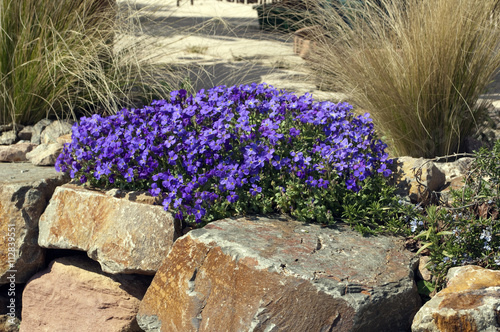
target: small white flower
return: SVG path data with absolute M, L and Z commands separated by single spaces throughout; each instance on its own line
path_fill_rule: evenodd
M 487 228 L 483 230 L 480 236 L 480 239 L 485 239 L 487 243 L 491 241 L 491 227 L 487 227 Z

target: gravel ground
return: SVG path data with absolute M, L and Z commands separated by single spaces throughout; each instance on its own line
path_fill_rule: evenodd
M 155 38 L 155 47 L 164 53 L 154 61 L 190 66 L 191 72 L 189 77 L 195 89 L 208 88 L 221 84 L 230 85 L 242 83 L 265 82 L 274 86 L 301 94 L 308 92 L 313 93 L 315 99 L 338 101 L 345 99 L 344 95 L 331 92 L 319 91 L 308 73 L 304 60 L 293 52 L 293 34 L 261 31 L 258 24 L 257 13 L 252 4 L 248 4 L 210 0 L 194 0 L 194 6 L 187 0 L 181 1 L 180 6 L 176 7 L 176 0 L 143 0 L 141 1 L 131 1 L 141 20 L 143 31 L 137 35 Z

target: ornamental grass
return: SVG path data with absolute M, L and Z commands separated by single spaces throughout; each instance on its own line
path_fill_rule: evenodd
M 150 59 L 140 56 L 138 52 L 151 42 L 144 39 L 131 43 L 129 36 L 139 29 L 138 21 L 131 16 L 133 11 L 126 6 L 118 7 L 115 0 L 42 1 L 36 0 L 0 0 L 0 124 L 12 122 L 24 124 L 32 124 L 46 117 L 71 118 L 75 120 L 82 114 L 112 114 L 123 107 L 139 103 L 143 104 L 155 96 L 167 94 L 171 89 L 169 83 L 172 75 L 168 70 L 150 66 Z M 153 78 L 154 74 L 162 75 L 162 79 Z M 127 45 L 118 49 L 115 44 Z M 122 39 L 127 39 L 127 43 L 121 43 Z
M 466 137 L 474 133 L 482 121 L 485 109 L 484 104 L 478 101 L 500 66 L 500 29 L 499 24 L 500 2 L 496 0 L 484 0 L 480 2 L 467 0 L 435 0 L 431 1 L 411 0 L 374 0 L 354 1 L 339 1 L 337 5 L 323 4 L 313 11 L 315 20 L 324 30 L 324 38 L 318 38 L 317 52 L 309 59 L 318 81 L 329 89 L 346 93 L 353 104 L 370 112 L 380 132 L 386 137 L 391 153 L 398 156 L 431 157 L 446 155 L 460 150 Z

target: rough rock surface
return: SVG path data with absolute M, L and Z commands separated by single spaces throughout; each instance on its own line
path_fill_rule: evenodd
M 13 144 L 16 142 L 17 136 L 15 131 L 13 130 L 9 131 L 7 131 L 0 134 L 0 145 L 8 145 Z
M 54 143 L 52 144 L 41 144 L 36 147 L 33 151 L 29 152 L 26 156 L 29 161 L 35 165 L 40 166 L 51 166 L 55 165 L 57 158 L 62 151 L 63 145 L 59 143 Z
M 432 273 L 428 270 L 427 265 L 428 264 L 430 260 L 430 256 L 421 256 L 419 259 L 419 264 L 417 272 L 417 276 L 421 279 L 427 281 L 431 281 L 432 277 Z
M 0 146 L 0 162 L 20 162 L 27 161 L 26 154 L 34 149 L 36 145 L 31 143 L 20 143 L 12 145 L 4 146 Z
M 40 246 L 47 248 L 74 249 L 86 251 L 89 256 L 100 263 L 103 271 L 111 273 L 131 273 L 154 274 L 174 242 L 181 234 L 180 223 L 175 220 L 171 214 L 163 210 L 163 206 L 144 204 L 126 199 L 116 198 L 101 192 L 89 190 L 75 185 L 68 184 L 57 188 L 46 210 L 40 220 L 40 233 L 38 242 Z M 114 194 L 116 190 L 109 192 Z
M 0 265 L 0 284 L 7 284 L 6 274 L 7 270 L 16 270 L 16 283 L 25 283 L 44 263 L 44 250 L 37 245 L 39 219 L 56 187 L 69 181 L 68 177 L 61 173 L 57 173 L 53 168 L 36 167 L 29 163 L 0 163 Z
M 32 126 L 27 126 L 25 127 L 19 131 L 17 135 L 19 140 L 26 140 L 31 141 L 32 135 L 33 137 L 34 127 Z
M 433 162 L 422 158 L 400 157 L 395 159 L 393 166 L 395 168 L 397 180 L 398 194 L 409 197 L 412 202 L 417 202 L 421 199 L 420 195 L 427 189 L 429 192 L 438 191 L 446 184 L 446 176 Z M 416 175 L 419 175 L 419 181 L 416 180 Z
M 464 157 L 466 158 L 461 158 L 453 162 L 441 163 L 436 163 L 436 165 L 446 176 L 446 184 L 445 188 L 441 192 L 443 201 L 450 201 L 451 198 L 449 193 L 450 189 L 456 190 L 460 190 L 464 185 L 463 181 L 467 174 L 472 163 L 474 159 L 469 157 Z
M 447 276 L 448 280 L 447 287 L 438 293 L 419 310 L 414 319 L 412 326 L 412 332 L 454 332 L 458 331 L 467 332 L 481 331 L 486 332 L 496 332 L 500 330 L 500 271 L 489 270 L 478 266 L 463 266 L 450 269 Z
M 66 134 L 61 136 L 56 139 L 57 143 L 63 144 L 67 143 L 71 143 L 72 139 L 72 134 Z
M 42 119 L 34 125 L 33 129 L 33 133 L 31 138 L 31 142 L 35 144 L 40 144 L 41 142 L 41 134 L 43 130 L 53 122 L 53 120 L 46 119 Z
M 39 332 L 70 331 L 86 332 L 103 331 L 109 332 L 140 331 L 135 318 L 140 302 L 148 286 L 150 279 L 144 276 L 124 275 L 115 276 L 104 274 L 97 263 L 84 257 L 66 257 L 57 259 L 51 263 L 48 269 L 37 274 L 27 284 L 23 294 L 23 302 L 22 319 L 20 331 L 25 332 Z
M 421 304 L 413 278 L 413 272 L 417 261 L 413 254 L 404 250 L 399 239 L 390 237 L 363 237 L 346 226 L 330 229 L 315 225 L 307 225 L 294 221 L 256 217 L 229 219 L 213 222 L 202 229 L 194 230 L 177 240 L 155 277 L 143 300 L 137 317 L 139 325 L 146 331 L 343 331 L 404 331 L 409 329 L 413 317 Z
M 64 135 L 72 133 L 72 124 L 66 121 L 57 120 L 53 122 L 45 128 L 42 132 L 40 136 L 41 144 L 48 144 L 57 143 L 57 138 Z

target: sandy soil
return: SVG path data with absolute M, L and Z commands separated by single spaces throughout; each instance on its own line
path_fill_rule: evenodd
M 301 94 L 308 92 L 313 93 L 315 99 L 338 101 L 345 99 L 344 95 L 331 92 L 319 91 L 308 73 L 304 60 L 293 52 L 293 34 L 261 31 L 258 24 L 257 12 L 251 4 L 210 0 L 194 0 L 194 6 L 187 0 L 182 0 L 178 8 L 175 0 L 129 0 L 135 9 L 142 24 L 142 31 L 139 35 L 155 38 L 155 48 L 164 53 L 154 61 L 190 66 L 189 80 L 196 90 L 222 84 L 229 85 L 256 82 L 265 82 L 274 86 Z
M 307 70 L 304 60 L 293 52 L 293 34 L 259 31 L 257 12 L 252 4 L 212 0 L 195 0 L 192 6 L 189 0 L 180 0 L 180 6 L 176 5 L 177 0 L 119 0 L 120 4 L 128 3 L 134 8 L 142 24 L 142 31 L 139 35 L 155 38 L 155 47 L 163 53 L 154 61 L 190 66 L 189 80 L 196 90 L 222 84 L 229 85 L 256 82 L 265 82 L 274 86 L 301 94 L 311 92 L 316 100 L 327 100 L 338 101 L 347 99 L 346 95 L 318 90 Z M 500 73 L 491 85 L 490 91 L 482 97 L 491 100 L 494 106 L 500 111 Z

